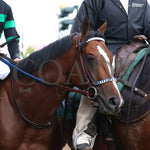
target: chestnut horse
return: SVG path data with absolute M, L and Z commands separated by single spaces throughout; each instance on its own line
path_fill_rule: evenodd
M 144 54 L 143 59 L 141 56 L 141 59 L 135 66 L 124 83 L 124 81 L 121 82 L 125 85 L 124 86 L 121 92 L 121 93 L 125 101 L 125 104 L 122 109 L 119 117 L 114 117 L 110 120 L 112 121 L 111 126 L 112 130 L 114 134 L 114 142 L 115 146 L 110 145 L 111 148 L 108 150 L 149 150 L 150 148 L 150 144 L 149 140 L 150 136 L 150 127 L 149 129 L 150 121 L 150 69 L 149 71 L 150 65 L 150 47 L 148 47 L 147 42 L 145 42 L 146 38 L 142 36 L 136 36 L 130 44 L 123 47 L 119 50 L 116 57 L 120 59 L 116 59 L 116 68 L 121 62 L 125 61 L 127 61 L 123 63 L 125 64 L 130 61 L 128 60 L 132 57 L 138 56 L 137 52 L 139 52 L 139 56 Z M 94 145 L 97 146 L 93 149 L 96 150 L 96 148 L 104 146 L 105 144 L 101 142 L 102 145 L 99 145 L 100 142 L 98 142 Z M 119 72 L 116 69 L 116 71 L 117 76 Z M 130 64 L 129 68 L 132 66 Z M 148 49 L 143 49 L 143 48 L 147 48 Z M 125 57 L 127 58 L 129 59 L 125 59 Z M 132 53 L 127 53 L 130 52 Z
M 146 38 L 142 36 L 136 36 L 133 41 L 128 45 L 123 47 L 119 50 L 118 55 L 122 53 L 124 50 L 124 52 L 131 51 L 132 49 L 133 53 L 130 56 L 135 54 L 136 52 L 140 51 L 139 56 L 143 54 L 144 54 L 144 55 L 139 62 L 134 68 L 130 74 L 128 79 L 127 80 L 130 84 L 132 86 L 126 86 L 122 89 L 121 93 L 125 101 L 125 104 L 121 112 L 121 115 L 119 119 L 114 119 L 114 126 L 115 132 L 120 143 L 120 149 L 123 150 L 149 150 L 150 148 L 150 144 L 149 140 L 150 136 L 150 127 L 149 129 L 150 121 L 150 113 L 149 115 L 150 107 L 150 69 L 149 71 L 150 65 L 150 57 L 149 52 L 150 54 L 150 48 L 145 42 Z M 145 47 L 149 48 L 145 49 L 142 50 L 140 49 Z M 145 50 L 145 54 L 144 53 Z
M 145 36 L 135 36 L 131 43 L 121 48 L 118 52 L 116 56 L 116 75 L 122 74 L 122 71 L 128 66 L 130 69 L 132 65 L 129 65 L 131 62 L 134 63 L 133 58 L 137 61 L 139 56 L 143 55 L 139 61 L 135 66 L 132 71 L 124 74 L 124 76 L 128 74 L 128 78 L 124 78 L 122 79 L 118 78 L 118 81 L 122 82 L 123 86 L 121 93 L 124 99 L 125 103 L 121 110 L 120 115 L 107 118 L 108 116 L 100 116 L 101 123 L 101 127 L 103 131 L 98 135 L 93 149 L 96 150 L 100 149 L 105 150 L 150 150 L 150 144 L 149 140 L 150 136 L 150 127 L 149 129 L 150 121 L 150 69 L 149 71 L 150 65 L 150 48 L 147 44 Z M 139 51 L 139 55 L 137 54 Z
M 72 91 L 83 94 L 94 100 L 95 99 L 101 99 L 104 111 L 109 111 L 110 114 L 119 111 L 123 103 L 123 99 L 121 98 L 114 78 L 111 73 L 111 65 L 113 58 L 113 56 L 107 48 L 103 38 L 99 36 L 98 32 L 89 32 L 89 23 L 86 18 L 81 25 L 81 34 L 73 34 L 58 40 L 44 48 L 38 51 L 33 53 L 28 57 L 22 60 L 18 64 L 14 65 L 4 58 L 0 57 L 2 61 L 10 66 L 11 70 L 11 74 L 4 80 L 0 82 L 0 136 L 1 134 L 0 143 L 0 149 L 5 150 L 59 150 L 62 146 L 60 135 L 55 134 L 59 128 L 58 128 L 54 114 L 57 108 L 66 97 L 69 91 Z M 99 88 L 101 88 L 104 93 L 106 100 L 104 100 L 100 97 Z M 80 90 L 74 90 L 72 86 L 77 86 Z M 102 82 L 108 82 L 103 86 Z
M 135 57 L 137 61 L 138 51 L 139 55 L 143 55 L 139 61 L 135 66 L 129 75 L 126 81 L 119 78 L 117 80 L 122 82 L 124 86 L 121 93 L 125 101 L 125 103 L 119 115 L 110 116 L 99 114 L 99 120 L 98 124 L 100 130 L 98 133 L 93 150 L 150 150 L 150 141 L 149 143 L 150 135 L 150 105 L 150 69 L 149 71 L 150 65 L 150 48 L 147 44 L 145 36 L 135 36 L 131 43 L 121 48 L 118 52 L 116 56 L 116 66 L 117 68 L 115 73 L 118 77 L 124 70 L 131 62 L 135 62 L 134 59 Z M 65 130 L 66 141 L 71 145 L 71 137 L 75 124 L 73 120 L 66 119 L 67 132 Z M 142 49 L 146 47 L 148 49 Z M 129 62 L 130 59 L 130 63 Z

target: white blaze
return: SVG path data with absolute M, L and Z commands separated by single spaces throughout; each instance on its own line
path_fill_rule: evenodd
M 110 75 L 111 73 L 111 69 L 109 63 L 110 65 L 110 60 L 107 54 L 100 46 L 99 44 L 97 47 L 97 48 L 99 52 L 104 58 L 108 67 L 109 71 Z M 122 106 L 123 102 L 123 100 L 119 91 L 117 85 L 115 81 L 113 81 L 113 84 L 117 91 L 120 98 L 120 102 L 121 100 L 119 107 L 120 108 Z
M 100 46 L 99 44 L 97 47 L 97 48 L 99 52 L 104 58 L 108 67 L 109 71 L 110 75 L 111 73 L 111 69 L 109 63 L 110 65 L 110 60 L 107 54 Z

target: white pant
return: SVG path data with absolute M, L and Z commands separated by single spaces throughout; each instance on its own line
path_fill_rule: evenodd
M 10 72 L 10 68 L 5 64 L 1 61 L 0 62 L 0 80 L 3 80 L 8 76 Z
M 74 146 L 85 143 L 89 144 L 92 147 L 94 143 L 93 143 L 95 139 L 95 136 L 94 138 L 90 136 L 84 132 L 87 128 L 87 126 L 93 118 L 97 110 L 97 108 L 94 108 L 91 104 L 89 100 L 89 99 L 84 96 L 82 96 L 80 103 L 80 105 L 77 112 L 77 117 L 76 124 L 73 134 L 73 142 Z

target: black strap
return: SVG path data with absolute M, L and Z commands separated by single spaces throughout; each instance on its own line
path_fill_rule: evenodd
M 114 131 L 113 124 L 110 116 L 110 118 L 106 118 L 108 117 L 106 116 L 103 117 L 102 115 L 103 120 L 102 121 L 102 130 L 103 136 L 106 142 L 108 150 L 116 150 L 120 149 L 119 147 L 119 143 L 117 142 L 117 138 Z
M 40 129 L 49 127 L 53 124 L 52 123 L 51 121 L 46 123 L 47 124 L 41 124 L 43 125 L 37 124 L 35 123 L 26 118 L 21 110 L 19 104 L 18 106 L 17 100 L 15 94 L 13 83 L 13 76 L 11 73 L 11 87 L 14 100 L 18 111 L 23 120 L 24 120 L 31 125 L 37 128 L 41 128 Z
M 121 79 L 122 78 L 117 78 L 117 81 L 123 83 L 124 85 L 125 86 L 126 86 L 132 89 L 132 87 L 134 91 L 144 97 L 148 96 L 147 95 L 147 93 L 146 93 L 140 89 L 134 86 L 133 87 L 133 83 L 132 85 L 131 83 Z

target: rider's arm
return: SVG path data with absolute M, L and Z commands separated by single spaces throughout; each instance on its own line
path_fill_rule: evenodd
M 88 16 L 88 17 L 90 21 L 90 27 L 92 30 L 96 30 L 98 29 L 100 25 L 99 26 L 100 21 L 98 20 L 99 18 L 99 14 L 103 7 L 105 1 L 103 0 L 84 0 L 82 3 L 76 16 L 74 22 L 72 26 L 71 33 L 79 32 L 80 30 L 80 25 L 83 19 Z
M 12 12 L 11 7 L 9 7 L 8 5 L 5 7 L 6 17 L 4 25 L 4 33 L 6 40 L 7 41 L 18 35 L 17 31 L 16 30 L 15 22 L 13 17 L 13 13 Z M 8 50 L 12 59 L 19 58 L 20 58 L 20 54 L 19 45 L 18 46 L 19 42 L 19 39 L 17 39 L 15 40 L 9 44 L 8 45 Z

